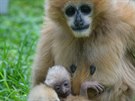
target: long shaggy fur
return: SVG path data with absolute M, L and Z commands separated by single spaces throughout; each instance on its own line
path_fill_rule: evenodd
M 47 15 L 45 20 L 46 24 L 43 28 L 41 37 L 38 46 L 37 54 L 32 71 L 33 82 L 33 86 L 37 85 L 45 80 L 44 76 L 47 72 L 49 68 L 54 65 L 62 65 L 68 69 L 72 63 L 78 65 L 81 60 L 85 60 L 86 64 L 90 65 L 93 64 L 97 67 L 97 70 L 93 77 L 93 79 L 103 84 L 106 88 L 105 92 L 96 100 L 98 101 L 132 101 L 132 97 L 135 91 L 135 62 L 131 53 L 135 46 L 135 6 L 133 0 L 71 0 L 70 2 L 76 3 L 81 2 L 87 3 L 91 3 L 94 5 L 93 20 L 92 27 L 92 31 L 89 37 L 85 38 L 75 38 L 72 33 L 67 24 L 62 9 L 69 0 L 48 0 L 47 7 Z M 86 76 L 89 68 L 84 66 L 77 68 L 76 74 L 73 78 L 73 92 L 78 95 L 81 83 L 86 80 L 90 80 L 90 77 Z M 127 85 L 127 89 L 122 86 Z M 122 91 L 121 94 L 117 91 Z M 121 100 L 119 98 L 120 95 Z

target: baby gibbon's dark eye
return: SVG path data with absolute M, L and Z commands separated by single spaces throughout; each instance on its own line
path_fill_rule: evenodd
M 95 72 L 96 71 L 96 67 L 93 65 L 91 65 L 90 68 L 90 73 L 92 76 Z
M 75 72 L 77 68 L 77 66 L 73 64 L 70 66 L 70 69 L 71 73 L 75 73 Z
M 72 17 L 76 12 L 76 8 L 72 6 L 68 6 L 65 11 L 65 13 L 68 17 Z
M 68 81 L 65 81 L 64 83 L 64 87 L 68 87 L 69 85 Z
M 59 91 L 60 89 L 60 85 L 59 87 L 58 85 L 54 87 L 56 91 Z
M 80 11 L 85 14 L 90 14 L 91 12 L 91 7 L 88 5 L 85 4 L 80 6 Z

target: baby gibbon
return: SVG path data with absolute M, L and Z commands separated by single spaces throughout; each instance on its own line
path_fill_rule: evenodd
M 92 77 L 93 80 L 101 83 L 106 88 L 104 92 L 97 101 L 119 101 L 119 92 L 118 88 L 122 89 L 122 97 L 123 97 L 121 101 L 133 101 L 133 96 L 135 92 L 135 61 L 132 53 L 135 46 L 135 3 L 131 0 L 46 0 L 46 12 L 45 23 L 46 23 L 43 27 L 42 33 L 37 49 L 37 53 L 34 64 L 32 70 L 32 83 L 33 87 L 43 83 L 46 78 L 47 72 L 50 67 L 57 65 L 61 65 L 69 69 L 72 64 L 74 64 L 78 66 L 81 60 L 85 61 L 89 65 L 95 64 L 96 68 L 96 71 Z M 75 76 L 73 78 L 72 83 L 73 85 L 72 90 L 75 95 L 79 95 L 81 86 L 81 84 L 85 82 L 90 80 L 90 78 L 87 74 L 89 71 L 89 67 L 84 67 L 80 66 L 75 72 Z M 125 84 L 127 87 L 127 89 L 123 91 L 123 86 L 118 84 Z
M 50 68 L 49 69 L 46 77 L 46 81 L 45 79 L 44 83 L 49 86 L 55 90 L 59 98 L 61 99 L 65 98 L 71 94 L 71 77 L 69 73 L 65 68 L 66 67 L 60 66 L 54 66 Z
M 73 66 L 75 65 L 70 66 L 70 68 L 69 72 L 65 69 L 65 67 L 57 65 L 58 66 L 54 66 L 50 68 L 49 68 L 46 78 L 45 82 L 44 83 L 55 90 L 58 95 L 58 96 L 61 100 L 65 98 L 70 95 L 71 95 L 71 75 L 69 74 L 70 73 L 68 72 L 72 73 L 72 75 L 74 75 L 74 71 L 75 73 L 77 67 Z M 96 97 L 97 95 L 102 93 L 104 89 L 103 89 L 104 87 L 102 85 L 95 81 L 87 81 L 83 83 L 80 90 L 80 95 L 86 97 L 87 99 L 89 95 L 89 99 L 91 99 L 91 97 Z M 96 67 L 95 66 L 91 66 L 90 69 L 91 76 L 95 73 L 96 69 Z M 89 89 L 89 94 L 87 94 L 87 90 Z M 91 88 L 92 92 L 90 90 Z M 91 92 L 91 96 L 90 94 Z

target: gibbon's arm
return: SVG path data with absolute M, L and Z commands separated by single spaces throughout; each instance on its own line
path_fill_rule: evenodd
M 45 26 L 46 27 L 42 29 L 44 29 L 42 32 L 38 45 L 36 56 L 33 66 L 32 71 L 32 87 L 34 87 L 34 86 L 39 84 L 43 82 L 44 82 L 45 78 L 46 75 L 49 67 L 53 66 L 53 60 L 51 52 L 52 38 L 51 33 L 52 35 L 52 30 L 51 28 L 53 27 Z
M 125 38 L 122 39 L 125 39 L 127 46 L 129 49 L 135 48 L 135 1 L 130 0 L 126 0 L 124 1 L 119 1 L 117 5 L 118 5 L 118 10 L 121 17 L 121 19 L 123 22 L 123 23 L 125 26 L 123 30 L 125 34 L 121 36 Z M 126 12 L 128 13 L 125 13 Z
M 126 34 L 123 35 L 121 34 L 122 41 L 123 39 L 124 41 L 123 43 L 125 44 L 127 51 L 127 53 L 125 57 L 128 58 L 128 59 L 130 62 L 132 66 L 128 66 L 132 68 L 133 68 L 135 67 L 135 60 L 133 54 L 135 50 L 135 1 L 129 0 L 125 0 L 125 2 L 121 3 L 121 0 L 119 4 L 118 2 L 118 11 L 121 13 L 119 13 L 121 16 L 121 18 L 124 23 L 123 23 L 125 26 L 123 29 L 124 32 L 122 32 Z M 128 62 L 127 64 L 129 64 Z M 132 67 L 133 65 L 134 67 Z M 128 13 L 125 13 L 126 12 Z M 127 60 L 126 61 L 127 63 Z
M 128 41 L 129 39 L 128 43 L 129 42 L 127 45 L 131 47 L 128 47 L 132 50 L 133 49 L 135 49 L 135 4 L 134 2 L 134 7 L 132 9 L 134 10 L 131 10 L 129 17 L 128 19 L 127 17 L 127 21 L 129 25 L 131 28 L 128 38 L 129 38 Z M 132 6 L 132 5 L 131 4 L 131 6 Z

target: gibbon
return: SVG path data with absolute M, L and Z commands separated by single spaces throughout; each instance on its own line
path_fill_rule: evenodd
M 49 86 L 55 90 L 57 94 L 60 99 L 63 99 L 70 95 L 71 95 L 71 76 L 67 70 L 66 71 L 65 67 L 61 66 L 54 66 L 50 68 L 49 69 L 46 77 L 46 81 L 45 79 L 44 83 Z
M 46 80 L 44 82 L 46 85 L 54 89 L 56 92 L 59 98 L 63 101 L 70 95 L 72 95 L 71 92 L 71 74 L 68 73 L 73 73 L 72 74 L 73 77 L 74 73 L 75 72 L 77 67 L 73 65 L 69 67 L 71 68 L 70 69 L 69 72 L 65 69 L 65 67 L 57 65 L 58 66 L 54 66 L 50 68 L 49 68 L 46 78 Z M 104 87 L 96 81 L 88 81 L 84 82 L 81 86 L 80 93 L 80 95 L 90 99 L 97 96 L 99 94 L 103 93 L 104 89 Z M 92 65 L 91 67 L 90 65 L 90 72 L 91 76 L 95 73 L 96 69 L 96 67 Z M 88 89 L 89 93 L 87 91 Z
M 135 46 L 135 3 L 131 0 L 48 0 L 46 4 L 46 14 L 45 21 L 46 23 L 43 28 L 41 37 L 37 48 L 37 52 L 34 64 L 32 70 L 32 83 L 33 87 L 43 82 L 47 78 L 43 75 L 47 74 L 48 68 L 57 65 L 61 65 L 69 69 L 72 64 L 78 65 L 82 59 L 89 65 L 95 64 L 96 68 L 96 71 L 93 76 L 93 80 L 99 82 L 105 86 L 105 90 L 103 94 L 96 100 L 99 101 L 133 101 L 133 96 L 135 92 L 135 62 L 134 57 L 132 53 Z M 72 90 L 75 95 L 79 95 L 81 86 L 82 83 L 91 79 L 86 73 L 90 71 L 88 67 L 77 67 L 77 70 L 75 71 L 75 75 L 72 79 Z M 121 100 L 118 99 L 119 88 L 122 91 Z M 127 86 L 125 90 L 123 84 Z
M 46 85 L 52 88 L 56 91 L 57 94 L 60 99 L 60 100 L 65 101 L 66 99 L 64 98 L 66 98 L 70 95 L 69 99 L 70 99 L 72 95 L 71 93 L 71 74 L 72 74 L 72 76 L 74 76 L 74 72 L 75 72 L 77 67 L 73 65 L 69 67 L 71 68 L 70 69 L 69 72 L 65 69 L 65 67 L 58 65 L 56 66 L 52 66 L 54 67 L 49 68 L 46 78 L 46 80 L 44 82 Z M 81 85 L 80 94 L 82 96 L 85 98 L 89 98 L 90 99 L 97 96 L 97 95 L 102 93 L 104 89 L 104 87 L 96 81 L 87 81 L 85 82 Z M 90 66 L 90 72 L 91 76 L 95 73 L 96 69 L 96 67 L 94 66 Z M 89 90 L 89 93 L 86 91 Z M 74 99 L 77 98 L 76 96 Z M 80 99 L 82 98 L 81 96 Z M 72 73 L 70 74 L 68 73 L 70 73 Z
M 40 84 L 40 86 L 33 87 L 35 88 L 30 92 L 28 101 L 41 101 L 39 100 L 44 101 L 50 101 L 53 99 L 50 96 L 48 97 L 49 92 L 51 92 L 51 89 L 52 91 L 52 96 L 54 100 L 59 98 L 58 97 L 59 97 L 60 101 L 66 101 L 68 99 L 70 100 L 71 98 L 75 100 L 76 99 L 78 101 L 79 99 L 83 99 L 83 98 L 85 99 L 89 97 L 89 98 L 90 100 L 93 97 L 96 97 L 97 95 L 102 93 L 103 91 L 103 86 L 98 83 L 99 82 L 93 81 L 87 81 L 82 84 L 80 91 L 80 96 L 81 94 L 80 98 L 78 95 L 77 97 L 73 96 L 72 97 L 71 90 L 71 76 L 67 70 L 66 71 L 65 67 L 58 65 L 60 66 L 56 65 L 58 66 L 54 66 L 50 68 L 49 68 L 46 78 L 45 82 L 44 80 L 45 86 L 42 84 Z M 91 76 L 94 74 L 96 69 L 95 66 L 90 66 L 90 72 Z M 70 68 L 70 74 L 71 72 L 73 76 L 74 71 L 75 73 L 76 67 L 72 65 Z M 48 90 L 44 91 L 45 89 L 45 87 L 51 87 Z M 54 93 L 53 89 L 55 90 L 56 93 Z M 89 93 L 88 95 L 87 88 L 89 91 Z M 91 88 L 92 91 L 90 91 Z M 56 95 L 57 92 L 57 96 L 58 95 L 57 97 Z M 45 93 L 47 93 L 48 91 L 48 94 Z M 38 95 L 37 93 L 38 91 Z M 90 97 L 88 96 L 92 96 Z M 32 97 L 33 96 L 35 97 Z

